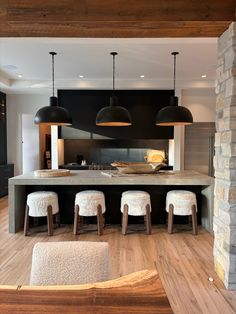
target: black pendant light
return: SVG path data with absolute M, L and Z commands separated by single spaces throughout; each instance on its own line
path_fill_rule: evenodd
M 113 56 L 113 94 L 110 98 L 110 105 L 106 107 L 104 107 L 97 113 L 96 120 L 96 125 L 101 126 L 129 126 L 132 124 L 131 121 L 131 117 L 129 112 L 126 108 L 119 106 L 118 105 L 118 99 L 115 95 L 115 57 L 117 54 L 117 52 L 113 52 L 109 53 Z
M 50 105 L 39 109 L 35 116 L 34 122 L 37 124 L 47 124 L 52 125 L 67 126 L 72 124 L 72 120 L 69 113 L 65 108 L 58 106 L 58 100 L 54 93 L 54 56 L 58 53 L 54 52 L 49 52 L 49 53 L 52 57 L 52 88 L 53 96 L 50 97 Z
M 187 108 L 182 106 L 178 106 L 178 98 L 175 94 L 175 88 L 176 66 L 176 56 L 180 53 L 176 52 L 171 52 L 174 57 L 174 96 L 171 96 L 170 101 L 170 105 L 163 108 L 158 112 L 156 119 L 156 125 L 163 126 L 171 126 L 184 125 L 188 125 L 193 123 L 193 118 L 191 112 Z

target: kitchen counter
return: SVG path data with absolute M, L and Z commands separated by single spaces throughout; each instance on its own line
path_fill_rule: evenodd
M 194 171 L 160 171 L 156 174 L 144 175 L 132 175 L 112 176 L 112 174 L 117 172 L 101 170 L 79 170 L 75 171 L 71 171 L 71 175 L 66 177 L 46 178 L 35 178 L 33 172 L 26 174 L 14 177 L 9 180 L 9 232 L 14 233 L 22 229 L 23 227 L 25 205 L 27 193 L 27 187 L 32 186 L 38 187 L 53 186 L 86 186 L 114 186 L 171 186 L 173 189 L 173 186 L 200 186 L 202 197 L 201 203 L 202 207 L 201 219 L 203 228 L 204 227 L 212 233 L 213 202 L 214 178 L 208 176 Z

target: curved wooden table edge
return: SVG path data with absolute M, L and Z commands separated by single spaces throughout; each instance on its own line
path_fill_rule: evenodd
M 38 314 L 43 307 L 45 313 L 62 313 L 77 310 L 81 313 L 90 313 L 91 308 L 95 311 L 102 313 L 108 309 L 112 309 L 110 313 L 166 313 L 173 313 L 166 294 L 157 271 L 155 270 L 143 270 L 116 279 L 103 282 L 99 282 L 90 284 L 77 285 L 41 286 L 10 286 L 0 285 L 0 313 L 11 311 L 17 314 L 18 306 L 22 310 Z

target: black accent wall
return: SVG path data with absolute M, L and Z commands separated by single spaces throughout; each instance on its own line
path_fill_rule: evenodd
M 129 110 L 133 121 L 133 125 L 129 127 L 103 127 L 95 125 L 96 114 L 103 106 L 108 106 L 110 97 L 113 92 L 110 90 L 58 90 L 58 97 L 60 106 L 67 108 L 72 116 L 73 122 L 72 128 L 81 130 L 102 136 L 117 139 L 121 139 L 125 140 L 130 139 L 173 139 L 173 127 L 159 127 L 155 126 L 155 118 L 158 111 L 169 104 L 169 99 L 173 94 L 173 90 L 120 90 L 116 91 L 119 101 L 119 105 L 123 106 Z M 63 139 L 63 129 L 62 127 L 61 136 Z M 69 131 L 67 128 L 67 135 Z
M 7 162 L 7 136 L 6 117 L 6 96 L 4 93 L 0 92 L 0 164 L 6 164 Z

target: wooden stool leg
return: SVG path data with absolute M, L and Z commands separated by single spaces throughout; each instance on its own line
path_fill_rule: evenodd
M 98 231 L 98 235 L 102 235 L 103 233 L 103 219 L 102 210 L 102 206 L 99 204 L 97 208 L 97 219 Z
M 174 208 L 173 204 L 170 204 L 169 206 L 168 221 L 168 232 L 170 235 L 173 231 L 173 223 L 174 213 L 173 215 Z
M 79 205 L 75 205 L 74 212 L 74 226 L 73 231 L 74 235 L 77 235 L 78 233 L 78 228 L 79 212 Z
M 24 235 L 26 236 L 28 235 L 29 223 L 29 214 L 28 216 L 29 211 L 29 207 L 30 206 L 26 205 L 25 212 L 24 228 Z
M 59 211 L 56 215 L 56 223 L 58 226 L 59 228 L 60 226 L 60 213 Z
M 198 231 L 197 230 L 197 216 L 196 209 L 196 205 L 192 205 L 192 218 L 193 234 L 196 235 L 197 235 Z
M 84 217 L 79 215 L 78 213 L 78 223 L 80 227 L 81 228 L 82 228 L 84 221 Z
M 146 225 L 146 232 L 149 236 L 152 232 L 151 223 L 151 215 L 150 206 L 148 203 L 146 206 L 146 217 L 145 221 Z
M 50 204 L 47 208 L 47 217 L 48 231 L 48 235 L 51 236 L 53 235 L 53 218 L 52 211 L 52 207 Z
M 34 226 L 39 226 L 39 217 L 33 217 L 33 222 Z
M 104 229 L 106 225 L 105 214 L 102 215 L 102 221 L 103 227 Z
M 122 222 L 122 234 L 125 235 L 126 235 L 128 226 L 128 206 L 129 205 L 125 204 L 123 209 Z
M 191 227 L 192 225 L 192 216 L 190 214 L 188 217 L 188 222 Z

